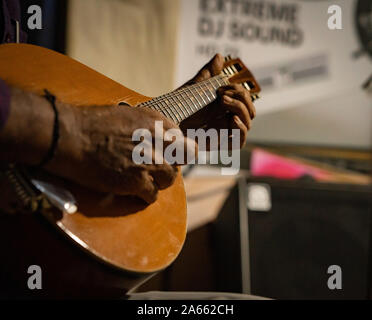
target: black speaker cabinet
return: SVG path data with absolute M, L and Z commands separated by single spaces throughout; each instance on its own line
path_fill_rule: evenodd
M 214 226 L 218 275 L 218 289 L 224 291 L 243 292 L 278 299 L 369 299 L 371 284 L 371 188 L 366 186 L 327 184 L 316 183 L 311 181 L 289 181 L 266 179 L 242 178 L 229 196 Z M 334 288 L 336 282 L 338 287 Z

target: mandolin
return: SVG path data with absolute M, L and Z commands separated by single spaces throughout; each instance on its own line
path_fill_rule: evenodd
M 0 249 L 2 253 L 2 274 L 7 274 L 6 279 L 0 279 L 0 286 L 8 283 L 9 287 L 21 289 L 25 297 L 36 295 L 47 297 L 89 297 L 122 295 L 148 277 L 170 265 L 180 252 L 185 240 L 187 219 L 185 194 L 181 171 L 172 186 L 159 192 L 158 200 L 149 206 L 134 197 L 101 194 L 60 178 L 52 177 L 44 172 L 31 172 L 26 169 L 18 170 L 13 165 L 1 181 L 1 190 L 5 190 L 0 201 L 1 209 L 7 206 L 15 194 L 34 205 L 35 198 L 37 211 L 21 214 L 3 214 L 0 218 Z M 241 83 L 250 93 L 253 100 L 258 98 L 260 88 L 253 76 L 240 59 L 226 58 L 223 72 L 219 75 L 199 83 L 191 85 L 152 99 L 135 92 L 108 78 L 71 58 L 45 48 L 27 44 L 6 44 L 0 46 L 0 77 L 10 85 L 42 95 L 45 89 L 54 94 L 60 101 L 77 106 L 126 104 L 135 107 L 141 106 L 154 109 L 178 124 L 216 99 L 216 90 L 221 86 L 233 83 Z M 52 205 L 51 198 L 31 186 L 27 187 L 23 184 L 36 176 L 50 185 L 68 191 L 76 201 L 76 211 L 73 215 L 67 207 L 61 210 Z M 25 289 L 28 276 L 27 269 L 30 264 L 39 265 L 43 271 L 43 289 L 38 292 Z M 41 206 L 40 201 L 49 202 L 49 206 Z

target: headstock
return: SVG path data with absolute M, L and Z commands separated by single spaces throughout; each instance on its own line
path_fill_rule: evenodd
M 235 83 L 242 84 L 250 93 L 253 101 L 259 98 L 259 94 L 261 89 L 258 83 L 251 72 L 249 70 L 239 58 L 232 59 L 229 55 L 225 59 L 224 67 L 222 73 L 228 76 L 229 83 Z

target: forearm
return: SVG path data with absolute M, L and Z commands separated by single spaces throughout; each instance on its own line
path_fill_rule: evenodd
M 23 91 L 17 88 L 10 87 L 10 106 L 9 115 L 6 124 L 0 131 L 0 146 L 1 150 L 0 157 L 0 162 L 16 162 L 31 165 L 35 165 L 39 163 L 47 152 L 51 143 L 55 113 L 46 99 L 35 94 Z

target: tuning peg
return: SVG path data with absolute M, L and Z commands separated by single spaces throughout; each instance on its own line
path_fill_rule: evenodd
M 242 83 L 244 87 L 248 90 L 250 90 L 250 89 L 249 85 L 245 82 Z
M 259 94 L 251 94 L 252 102 L 253 102 L 258 99 L 260 98 Z

